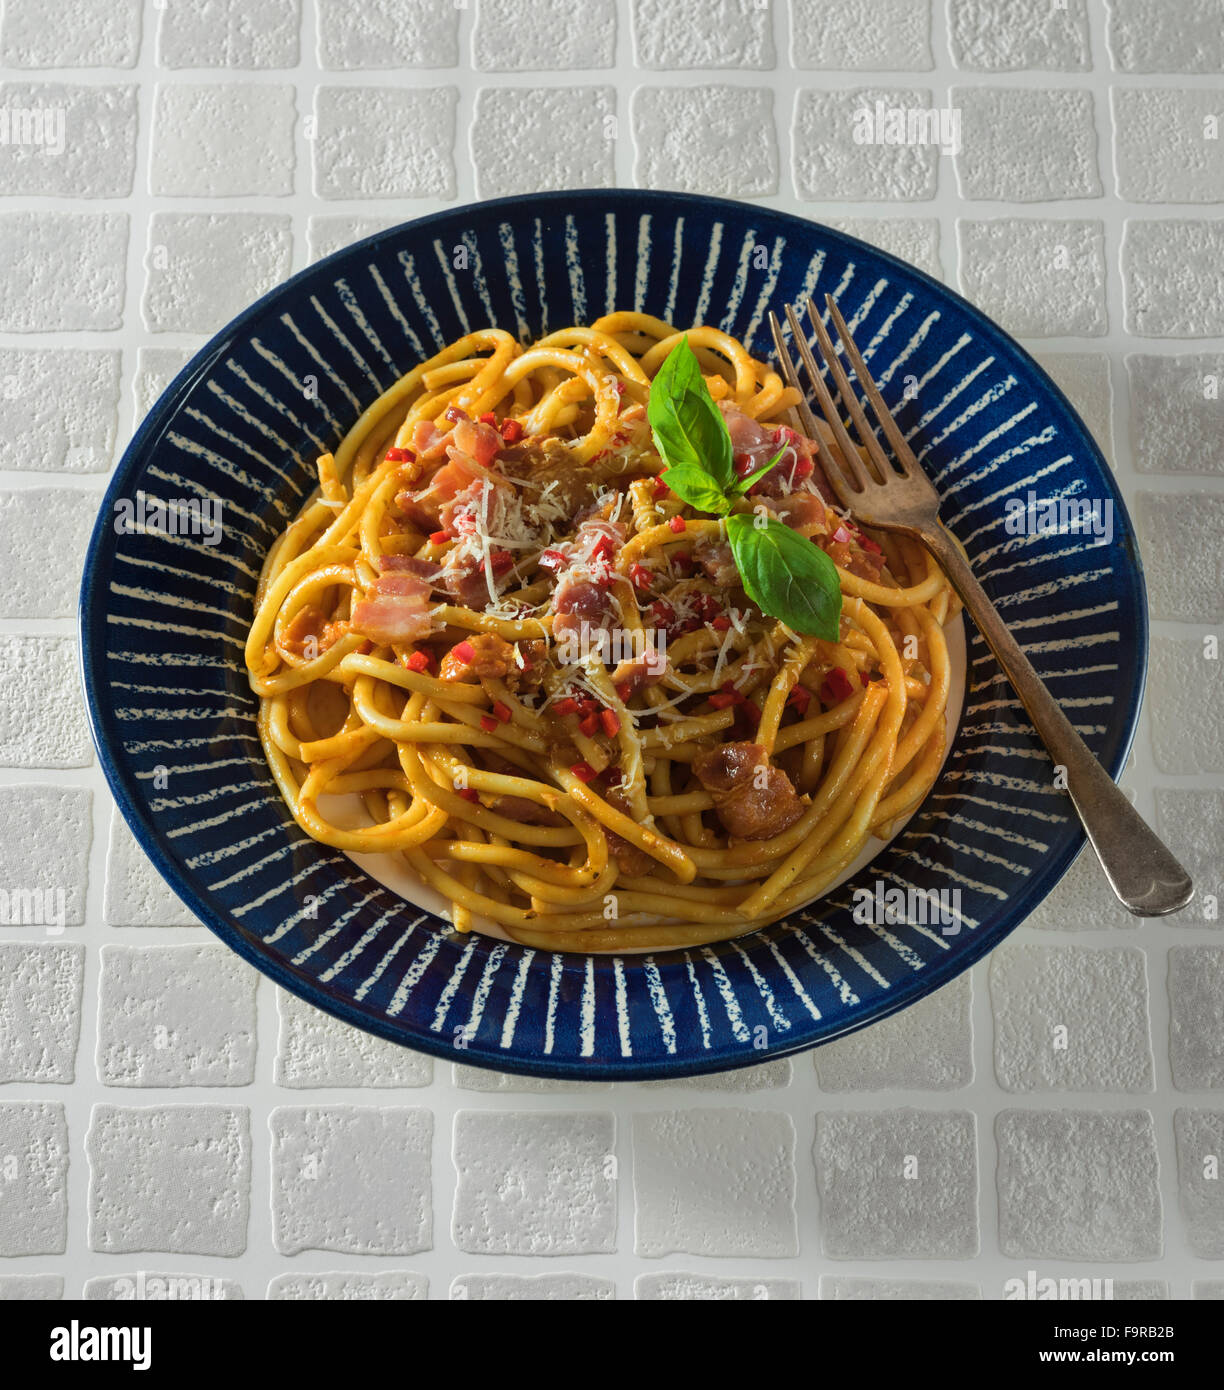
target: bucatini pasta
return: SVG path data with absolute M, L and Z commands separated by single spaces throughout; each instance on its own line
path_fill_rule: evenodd
M 781 917 L 826 891 L 869 841 L 917 807 L 942 765 L 950 672 L 943 627 L 957 607 L 946 579 L 923 548 L 895 536 L 867 534 L 833 504 L 824 476 L 834 445 L 799 432 L 795 393 L 733 338 L 709 325 L 679 331 L 645 314 L 623 312 L 551 334 L 528 347 L 498 328 L 471 332 L 410 371 L 366 410 L 336 450 L 318 459 L 319 485 L 267 556 L 245 653 L 266 756 L 293 817 L 313 838 L 346 851 L 403 855 L 414 874 L 448 898 L 459 931 L 490 921 L 520 943 L 577 951 L 683 947 L 729 938 Z M 773 463 L 728 509 L 785 526 L 833 559 L 842 599 L 835 640 L 795 630 L 750 599 L 727 538 L 727 518 L 694 509 L 665 483 L 648 415 L 652 380 L 684 339 L 694 353 L 743 479 Z M 365 825 L 334 811 L 357 797 Z

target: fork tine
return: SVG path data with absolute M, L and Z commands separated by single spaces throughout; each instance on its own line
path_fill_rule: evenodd
M 808 314 L 842 402 L 853 420 L 863 445 L 878 472 L 874 480 L 882 484 L 896 474 L 893 466 L 879 444 L 845 372 L 838 354 L 813 302 L 810 298 L 807 303 Z
M 880 422 L 903 472 L 908 473 L 919 466 L 864 362 L 837 306 L 831 295 L 826 295 L 826 302 L 833 322 L 837 330 L 842 347 L 855 370 L 857 380 L 871 404 L 874 412 Z
M 801 394 L 797 407 L 805 435 L 814 440 L 817 435 L 817 424 L 808 402 L 806 393 L 803 389 L 794 363 L 786 346 L 782 329 L 776 314 L 771 310 L 769 317 L 776 352 L 788 385 L 796 389 Z
M 787 304 L 785 310 L 792 337 L 806 368 L 823 415 L 833 433 L 842 457 L 842 468 L 834 471 L 844 472 L 855 491 L 862 493 L 869 481 L 856 447 L 847 432 L 809 347 L 799 319 L 793 307 Z M 834 485 L 840 500 L 842 491 Z M 850 506 L 843 499 L 842 506 Z

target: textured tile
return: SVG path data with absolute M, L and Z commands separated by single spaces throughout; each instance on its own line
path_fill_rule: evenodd
M 190 349 L 139 347 L 137 353 L 137 364 L 132 383 L 136 420 L 141 421 L 193 355 Z
M 1134 497 L 1134 512 L 1147 584 L 1149 608 L 1152 618 L 1209 625 L 1224 620 L 1224 551 L 1217 542 L 1224 524 L 1224 495 L 1203 492 L 1168 494 L 1141 491 Z M 1186 564 L 1187 555 L 1197 557 L 1194 564 Z
M 243 1301 L 244 1295 L 241 1286 L 233 1280 L 206 1274 L 180 1273 L 175 1274 L 153 1273 L 140 1270 L 130 1273 L 100 1276 L 85 1280 L 81 1297 L 88 1301 L 164 1301 L 185 1302 Z
M 930 1300 L 934 1301 L 981 1300 L 981 1289 L 977 1284 L 943 1280 L 921 1280 L 857 1277 L 820 1276 L 820 1300 L 849 1301 L 867 1301 Z
M 635 93 L 632 105 L 632 124 L 636 149 L 635 180 L 639 186 L 738 197 L 770 195 L 778 191 L 778 151 L 773 115 L 773 94 L 768 88 L 716 85 L 692 87 L 641 87 Z
M 771 1278 L 726 1277 L 670 1271 L 666 1273 L 639 1275 L 634 1284 L 634 1295 L 637 1300 L 658 1301 L 743 1301 L 800 1300 L 800 1283 L 795 1280 Z
M 246 1250 L 252 1156 L 247 1108 L 212 1105 L 171 1105 L 141 1108 L 95 1105 L 85 1146 L 90 1168 L 89 1203 L 89 1245 L 92 1250 L 114 1253 L 161 1251 L 179 1254 L 235 1256 Z
M 459 62 L 458 37 L 459 11 L 467 6 L 456 4 L 454 0 L 413 0 L 408 5 L 402 0 L 364 0 L 358 7 L 349 0 L 316 0 L 319 66 L 326 69 L 453 67 Z
M 1125 327 L 1129 333 L 1149 337 L 1212 337 L 1224 334 L 1224 219 L 1198 220 L 1128 220 L 1124 231 L 1121 254 L 1125 309 Z
M 940 230 L 938 218 L 825 218 L 826 225 L 856 237 L 905 261 L 937 279 L 944 278 L 939 255 Z
M 1150 1301 L 1167 1300 L 1169 1296 L 1168 1285 L 1163 1280 L 1115 1280 L 1113 1282 L 1113 1296 L 1115 1301 Z
M 4 1200 L 0 1204 L 0 1256 L 26 1256 L 64 1253 L 67 1241 L 67 1206 L 66 1177 L 69 1160 L 68 1133 L 64 1107 L 60 1104 L 32 1101 L 0 1102 L 0 1178 L 4 1183 Z
M 919 201 L 935 197 L 940 148 L 933 144 L 865 143 L 860 112 L 872 113 L 873 132 L 877 102 L 889 108 L 932 110 L 933 103 L 931 91 L 873 88 L 829 90 L 801 89 L 797 95 L 793 131 L 793 174 L 797 196 L 809 201 Z
M 87 766 L 93 756 L 80 696 L 76 644 L 72 638 L 0 636 L 0 766 L 27 768 L 63 768 Z
M 1193 1298 L 1197 1300 L 1224 1300 L 1224 1278 L 1215 1280 L 1197 1280 L 1193 1282 L 1192 1288 Z
M 1154 1065 L 1149 1029 L 1149 1004 L 1145 953 L 1129 947 L 1089 948 L 1008 943 L 991 955 L 988 978 L 995 1026 L 994 1056 L 996 1079 L 1006 1091 L 1151 1091 L 1154 1085 Z
M 1219 849 L 1224 842 L 1224 788 L 1192 789 L 1156 787 L 1156 829 L 1193 878 L 1197 895 L 1187 909 L 1169 919 L 1176 925 L 1224 927 L 1220 902 L 1224 897 L 1224 860 Z
M 401 219 L 396 217 L 375 217 L 355 215 L 335 215 L 331 216 L 311 216 L 307 226 L 307 236 L 310 259 L 313 262 L 344 248 L 359 240 L 398 224 Z
M 959 281 L 962 292 L 1008 331 L 1021 337 L 1102 336 L 1108 328 L 1105 292 L 1105 265 L 1102 223 L 1091 220 L 1016 219 L 957 220 L 960 255 Z
M 869 1112 L 828 1112 L 817 1114 L 814 1152 L 821 1209 L 822 1248 L 825 1255 L 837 1259 L 967 1258 L 979 1252 L 977 1204 L 978 1172 L 975 1116 L 965 1111 L 934 1112 L 907 1108 Z
M 115 444 L 120 383 L 120 353 L 108 349 L 38 348 L 0 348 L 0 469 L 92 474 L 109 469 Z
M 291 85 L 192 83 L 158 83 L 153 107 L 149 189 L 155 196 L 214 198 L 288 195 L 294 191 L 294 162 L 295 92 Z
M 651 69 L 732 68 L 741 70 L 773 68 L 775 64 L 769 7 L 742 0 L 633 0 L 632 11 L 634 49 L 638 66 Z
M 4 593 L 4 616 L 10 618 L 74 617 L 88 539 L 98 510 L 98 495 L 77 490 L 36 488 L 17 491 L 0 490 L 0 585 Z M 54 527 L 57 564 L 46 565 L 47 524 Z
M 641 1083 L 643 1089 L 680 1089 L 741 1094 L 786 1087 L 792 1082 L 793 1068 L 790 1059 L 784 1058 L 734 1070 L 669 1080 Z M 619 1089 L 631 1089 L 634 1083 L 628 1083 Z
M 75 1062 L 81 1022 L 81 1003 L 84 966 L 84 946 L 0 942 L 0 1082 L 70 1084 L 75 1078 Z
M 498 1072 L 487 1068 L 455 1064 L 453 1068 L 454 1084 L 461 1089 L 482 1092 L 527 1093 L 571 1093 L 579 1095 L 608 1090 L 609 1083 L 572 1081 Z
M 1038 362 L 1069 399 L 1108 461 L 1113 464 L 1114 440 L 1112 422 L 1113 398 L 1109 357 L 1102 353 L 1039 353 L 1034 354 Z
M 1061 880 L 1025 921 L 1025 925 L 1047 931 L 1069 931 L 1137 928 L 1140 920 L 1123 908 L 1110 888 L 1096 856 L 1089 846 L 1084 846 Z
M 122 324 L 128 220 L 124 213 L 80 213 L 53 211 L 0 212 L 0 244 L 5 247 L 5 275 L 0 278 L 0 332 L 24 333 L 28 332 L 114 330 Z
M 276 1108 L 268 1119 L 272 1135 L 272 1201 L 274 1245 L 281 1254 L 296 1254 L 304 1250 L 325 1250 L 364 1255 L 403 1255 L 428 1250 L 432 1244 L 431 1166 L 432 1113 L 422 1109 L 338 1105 Z
M 972 988 L 967 972 L 934 994 L 874 1024 L 815 1049 L 812 1054 L 821 1089 L 832 1092 L 891 1089 L 951 1090 L 967 1085 L 973 1080 L 972 1027 L 970 1015 Z
M 951 105 L 961 111 L 961 148 L 953 161 L 962 198 L 1030 202 L 1102 196 L 1091 92 L 1073 89 L 1027 89 L 978 86 L 952 88 Z
M 98 1075 L 103 1084 L 114 1086 L 239 1086 L 255 1080 L 256 972 L 235 953 L 220 945 L 102 946 L 99 997 Z
M 323 199 L 454 197 L 456 192 L 454 159 L 456 90 L 453 86 L 411 89 L 388 87 L 324 87 L 317 88 L 315 114 L 316 128 L 312 142 L 315 195 Z
M 614 66 L 617 22 L 616 0 L 585 0 L 578 23 L 571 0 L 481 0 L 477 7 L 473 40 L 473 66 L 478 70 L 497 72 L 526 71 L 567 71 L 608 68 Z
M 1224 1013 L 1224 946 L 1175 946 L 1169 950 L 1167 980 L 1170 1008 L 1170 1063 L 1174 1086 L 1183 1091 L 1224 1088 L 1224 1033 L 1219 1025 Z
M 1224 201 L 1224 145 L 1218 135 L 1218 94 L 1207 90 L 1179 91 L 1173 88 L 1114 88 L 1111 93 L 1115 135 L 1115 165 L 1119 197 L 1137 203 L 1206 203 Z
M 382 1273 L 349 1272 L 309 1273 L 279 1275 L 268 1284 L 267 1300 L 424 1301 L 428 1295 L 428 1280 L 424 1275 L 396 1272 Z
M 1224 353 L 1207 353 L 1166 356 L 1131 354 L 1125 358 L 1129 389 L 1129 417 L 1131 449 L 1135 467 L 1139 473 L 1174 473 L 1224 475 Z
M 1224 73 L 1224 7 L 1219 0 L 1180 0 L 1176 6 L 1169 5 L 1166 0 L 1107 0 L 1108 18 L 1108 45 L 1115 69 L 1131 72 L 1193 73 Z
M 1002 1111 L 995 1122 L 999 1157 L 997 1175 L 1001 1251 L 1010 1258 L 1066 1259 L 1102 1261 L 1156 1259 L 1162 1252 L 1163 1231 L 1155 1132 L 1151 1114 L 1146 1111 Z
M 970 70 L 1000 72 L 1033 69 L 1048 71 L 1080 71 L 1091 66 L 1086 0 L 979 0 L 948 0 L 949 43 L 957 66 Z
M 478 92 L 469 143 L 479 198 L 506 196 L 530 188 L 536 191 L 613 186 L 615 182 L 614 145 L 616 134 L 615 89 L 608 86 L 590 87 L 526 88 L 485 88 Z
M 1221 1156 L 1224 1152 L 1224 1111 L 1178 1109 L 1174 1116 L 1178 1172 L 1180 1210 L 1188 1244 L 1194 1255 L 1204 1259 L 1224 1259 L 1224 1184 L 1221 1180 Z
M 103 912 L 104 921 L 113 926 L 191 926 L 197 923 L 189 910 L 163 880 L 141 848 L 117 809 L 112 809 L 107 857 Z
M 131 68 L 136 65 L 141 33 L 141 0 L 64 0 L 55 7 L 60 22 L 49 21 L 47 0 L 6 0 L 0 20 L 0 65 L 24 68 L 93 67 Z
M 61 1300 L 64 1295 L 64 1279 L 62 1275 L 46 1274 L 0 1276 L 0 1301 Z
M 9 113 L 20 110 L 34 114 L 33 143 L 21 143 L 12 139 L 0 145 L 0 190 L 4 195 L 79 198 L 124 198 L 132 192 L 135 168 L 137 121 L 136 87 L 132 85 L 94 86 L 44 82 L 9 82 L 0 83 L 0 105 Z
M 930 37 L 932 0 L 843 0 L 834 8 L 822 0 L 791 0 L 791 60 L 800 69 L 893 71 L 932 69 L 933 63 Z
M 454 1122 L 453 1157 L 458 1176 L 451 1236 L 458 1249 L 471 1254 L 570 1255 L 611 1252 L 616 1249 L 617 1167 L 614 1151 L 615 1121 L 609 1113 L 573 1111 L 562 1113 L 493 1111 L 459 1111 Z
M 382 1088 L 427 1086 L 433 1078 L 433 1060 L 428 1055 L 385 1041 L 330 1016 L 283 990 L 277 992 L 280 1026 L 274 1078 L 279 1085 L 296 1088 L 361 1086 Z
M 1198 772 L 1224 773 L 1224 678 L 1221 674 L 1224 656 L 1206 659 L 1204 642 L 1198 639 L 1185 640 L 1156 636 L 1152 637 L 1145 705 L 1151 713 L 1153 751 L 1157 766 L 1162 772 L 1182 776 Z
M 277 214 L 229 213 L 222 214 L 161 212 L 151 216 L 142 315 L 147 328 L 154 332 L 212 333 L 287 276 L 291 267 L 292 245 L 291 217 Z
M 795 1128 L 789 1115 L 737 1109 L 695 1109 L 635 1115 L 633 1125 L 636 1254 L 649 1257 L 677 1254 L 744 1259 L 790 1256 L 799 1252 L 795 1210 Z
M 85 920 L 89 851 L 92 838 L 91 819 L 92 792 L 82 788 L 43 784 L 11 784 L 0 786 L 0 833 L 6 852 L 0 866 L 0 890 L 7 896 L 10 925 L 77 926 Z
M 571 1273 L 537 1275 L 497 1274 L 460 1275 L 451 1283 L 450 1296 L 452 1300 L 524 1301 L 568 1301 L 613 1300 L 616 1296 L 615 1282 L 609 1279 Z
M 301 18 L 301 0 L 194 0 L 189 4 L 168 3 L 160 6 L 156 44 L 157 64 L 168 69 L 211 68 L 256 70 L 295 67 L 298 61 Z

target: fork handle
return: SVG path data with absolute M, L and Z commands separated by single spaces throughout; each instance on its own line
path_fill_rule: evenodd
M 919 536 L 938 562 L 1009 679 L 1056 766 L 1064 767 L 1068 792 L 1115 894 L 1127 909 L 1139 916 L 1162 916 L 1183 908 L 1193 897 L 1193 884 L 1186 871 L 1141 817 L 1085 744 L 1032 666 L 948 532 L 939 524 L 922 529 Z

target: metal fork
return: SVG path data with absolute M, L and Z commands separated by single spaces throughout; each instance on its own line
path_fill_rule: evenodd
M 903 437 L 868 371 L 831 295 L 825 301 L 844 351 L 892 449 L 891 461 L 881 446 L 852 387 L 828 331 L 810 298 L 806 306 L 821 352 L 838 393 L 873 467 L 865 465 L 829 392 L 794 308 L 786 306 L 787 322 L 821 410 L 841 451 L 845 472 L 834 461 L 825 473 L 840 503 L 860 524 L 918 539 L 936 559 L 1008 677 L 1056 766 L 1065 769 L 1066 788 L 1116 896 L 1135 915 L 1160 916 L 1182 909 L 1194 895 L 1190 877 L 1093 756 L 1010 633 L 949 532 L 939 522 L 939 496 Z M 771 328 L 785 379 L 801 393 L 800 413 L 808 437 L 820 437 L 776 314 L 770 314 Z

